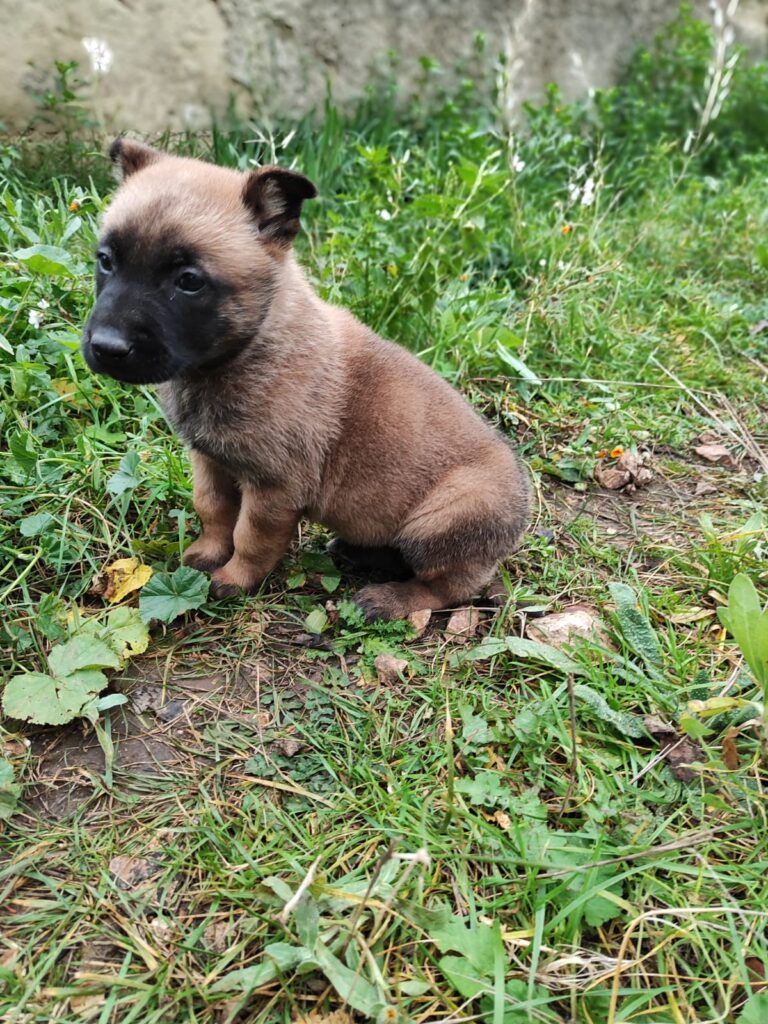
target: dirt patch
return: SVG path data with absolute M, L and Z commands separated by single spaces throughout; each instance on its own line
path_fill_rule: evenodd
M 96 730 L 84 719 L 56 729 L 45 729 L 30 736 L 35 776 L 25 795 L 29 809 L 50 818 L 61 819 L 104 793 L 104 777 L 108 768 L 129 783 L 132 777 L 170 775 L 188 770 L 186 763 L 196 750 L 204 753 L 204 740 L 200 732 L 200 723 L 218 719 L 254 721 L 259 712 L 259 685 L 272 679 L 270 669 L 255 663 L 229 675 L 188 675 L 179 667 L 169 680 L 166 659 L 145 658 L 130 664 L 123 675 L 113 678 L 111 690 L 127 695 L 128 703 L 105 713 L 103 730 L 109 739 L 103 745 Z M 105 747 L 112 744 L 108 765 Z

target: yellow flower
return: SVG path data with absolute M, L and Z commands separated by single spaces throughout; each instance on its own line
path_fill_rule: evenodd
M 618 458 L 625 452 L 622 446 L 617 446 L 610 451 L 610 458 Z
M 569 235 L 573 230 L 573 225 L 568 223 L 562 226 L 561 230 L 561 234 L 565 236 Z
M 80 203 L 76 200 L 72 200 L 69 205 L 69 210 L 74 213 L 80 209 Z

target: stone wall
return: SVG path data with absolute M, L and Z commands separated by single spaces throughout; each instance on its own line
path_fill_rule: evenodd
M 472 54 L 475 33 L 484 33 L 487 42 L 484 60 L 491 61 L 505 51 L 512 67 L 512 102 L 539 95 L 548 81 L 558 81 L 569 97 L 614 80 L 632 51 L 676 15 L 675 0 L 333 0 L 0 0 L 3 46 L 0 50 L 0 119 L 9 127 L 23 127 L 35 111 L 34 94 L 49 85 L 54 60 L 80 60 L 83 76 L 93 80 L 86 97 L 97 116 L 111 128 L 149 133 L 168 127 L 200 127 L 208 123 L 211 112 L 222 113 L 230 96 L 264 114 L 299 114 L 322 102 L 328 81 L 341 102 L 360 95 L 374 75 L 387 73 L 390 51 L 398 53 L 398 79 L 405 93 L 418 82 L 421 56 L 428 55 L 447 68 Z M 766 54 L 768 0 L 742 0 L 733 18 L 736 34 L 758 55 Z M 697 8 L 702 17 L 712 17 L 711 5 L 701 0 Z M 717 0 L 720 5 L 733 7 L 733 0 Z

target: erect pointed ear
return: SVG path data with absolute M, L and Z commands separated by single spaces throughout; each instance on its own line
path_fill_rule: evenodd
M 249 174 L 245 181 L 242 194 L 244 203 L 254 217 L 260 233 L 265 239 L 284 247 L 292 243 L 299 230 L 299 220 L 303 201 L 317 196 L 317 190 L 310 180 L 299 173 L 273 166 L 265 166 Z
M 114 140 L 109 149 L 109 157 L 118 169 L 119 175 L 122 180 L 139 171 L 150 164 L 154 163 L 163 158 L 164 154 L 159 151 L 140 142 L 122 137 L 118 137 Z

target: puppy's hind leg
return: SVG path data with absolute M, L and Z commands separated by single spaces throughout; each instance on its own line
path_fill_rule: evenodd
M 193 504 L 201 522 L 202 530 L 200 537 L 187 548 L 182 559 L 184 564 L 200 570 L 210 572 L 226 563 L 234 551 L 234 531 L 240 508 L 241 496 L 237 483 L 229 473 L 210 458 L 192 449 L 190 456 L 193 472 Z
M 513 552 L 527 523 L 529 504 L 529 485 L 511 450 L 499 443 L 474 464 L 454 469 L 424 499 L 410 515 L 394 541 L 415 574 L 412 580 L 367 586 L 354 599 L 369 619 L 402 617 L 424 608 L 437 609 L 459 605 L 472 598 L 493 576 L 498 561 Z
M 413 575 L 411 568 L 397 549 L 387 546 L 368 546 L 354 545 L 338 537 L 328 543 L 327 550 L 336 563 L 344 569 L 365 574 L 372 573 L 384 573 L 394 579 L 407 579 Z

